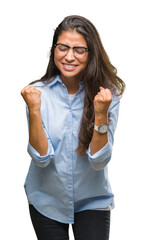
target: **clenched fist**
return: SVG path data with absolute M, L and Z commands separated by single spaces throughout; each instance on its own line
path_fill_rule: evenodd
M 21 94 L 23 98 L 28 106 L 29 110 L 32 110 L 39 111 L 41 106 L 41 91 L 36 89 L 34 86 L 31 86 L 29 85 L 27 86 L 21 90 Z
M 100 91 L 98 93 L 94 98 L 94 106 L 95 116 L 98 115 L 106 115 L 108 111 L 108 109 L 112 100 L 112 95 L 110 90 L 108 89 L 106 89 L 102 87 L 100 87 Z

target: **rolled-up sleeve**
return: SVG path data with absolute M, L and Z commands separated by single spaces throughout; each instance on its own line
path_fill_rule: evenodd
M 48 147 L 47 152 L 45 156 L 42 156 L 33 148 L 29 142 L 28 141 L 27 151 L 29 155 L 30 155 L 32 159 L 35 163 L 36 165 L 43 168 L 49 165 L 51 161 L 54 157 L 54 148 L 53 148 L 51 140 L 48 134 L 45 126 L 43 122 L 42 120 L 42 122 L 43 128 L 45 132 L 48 142 Z M 26 111 L 27 115 L 28 125 L 29 127 L 29 114 L 27 106 L 26 107 Z
M 35 163 L 37 166 L 42 167 L 42 168 L 47 166 L 49 165 L 51 161 L 54 156 L 54 150 L 50 141 L 48 139 L 48 147 L 47 154 L 44 156 L 40 156 L 40 155 L 30 144 L 29 142 L 28 145 L 27 150 L 32 159 Z
M 90 146 L 90 144 L 87 150 L 88 159 L 91 165 L 94 170 L 102 170 L 109 162 L 111 158 L 112 154 L 112 149 L 114 141 L 114 135 L 117 124 L 118 119 L 119 107 L 120 101 L 113 98 L 113 100 L 110 106 L 108 113 L 109 128 L 108 133 L 108 141 L 106 145 L 101 149 L 97 152 L 95 154 L 91 155 Z

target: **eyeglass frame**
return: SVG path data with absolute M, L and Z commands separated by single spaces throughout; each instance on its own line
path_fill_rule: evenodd
M 74 49 L 78 48 L 82 48 L 86 51 L 82 53 L 81 54 L 81 55 L 89 51 L 89 49 L 85 47 L 81 46 L 76 46 L 72 47 L 68 45 L 60 43 L 56 43 L 55 45 L 54 43 L 54 47 L 58 46 L 59 45 L 63 46 L 68 48 L 67 52 L 64 54 L 64 56 L 67 55 L 67 54 L 69 50 L 69 49 L 73 49 L 73 53 L 74 53 Z M 76 51 L 76 53 L 77 53 L 77 52 Z

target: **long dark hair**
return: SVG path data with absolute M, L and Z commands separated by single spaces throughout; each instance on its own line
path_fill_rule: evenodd
M 54 34 L 53 41 L 50 53 L 50 57 L 47 69 L 45 75 L 39 80 L 34 82 L 42 81 L 45 83 L 52 81 L 52 79 L 60 73 L 59 69 L 56 66 L 54 62 L 54 46 L 57 42 L 60 35 L 61 35 L 62 31 L 75 30 L 83 36 L 86 41 L 89 50 L 88 57 L 88 62 L 86 68 L 83 72 L 81 81 L 85 82 L 84 83 L 84 87 L 85 93 L 83 114 L 79 132 L 79 143 L 78 150 L 81 155 L 85 154 L 91 140 L 93 132 L 93 128 L 91 126 L 94 121 L 94 108 L 93 103 L 94 97 L 99 91 L 100 86 L 107 88 L 109 88 L 115 95 L 117 91 L 120 97 L 122 96 L 125 86 L 124 82 L 117 76 L 117 71 L 115 67 L 111 64 L 107 54 L 103 46 L 99 35 L 94 25 L 87 19 L 83 17 L 75 15 L 67 17 L 60 23 L 56 29 Z

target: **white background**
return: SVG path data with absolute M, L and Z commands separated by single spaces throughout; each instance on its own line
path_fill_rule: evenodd
M 146 78 L 145 69 L 146 43 L 145 26 L 146 18 L 144 1 L 140 0 L 117 0 L 87 1 L 77 0 L 71 1 L 61 0 L 57 1 L 29 0 L 3 0 L 0 4 L 0 117 L 0 213 L 1 239 L 32 239 L 36 239 L 31 223 L 28 211 L 27 202 L 23 186 L 30 162 L 30 158 L 26 152 L 28 137 L 25 109 L 25 105 L 20 94 L 21 89 L 33 80 L 38 79 L 45 73 L 48 62 L 49 49 L 50 49 L 54 30 L 63 18 L 68 15 L 76 14 L 81 15 L 91 20 L 100 33 L 101 39 L 113 65 L 117 67 L 119 76 L 124 80 L 127 86 L 125 93 L 121 101 L 119 120 L 115 136 L 115 141 L 112 159 L 109 165 L 109 174 L 112 187 L 115 197 L 116 208 L 112 212 L 111 230 L 110 237 L 111 240 L 136 239 L 146 239 L 145 222 L 146 206 L 146 174 L 145 154 L 146 144 L 145 137 L 146 133 L 145 126 L 145 116 Z M 72 233 L 70 228 L 71 239 L 73 239 Z

